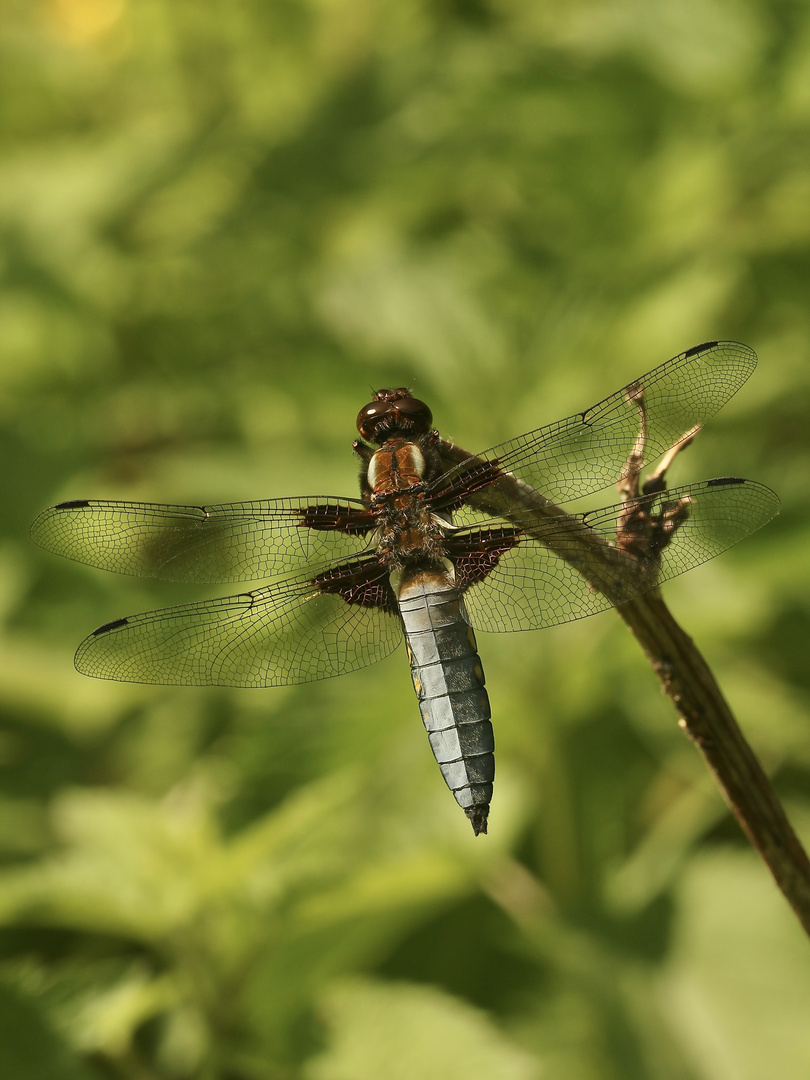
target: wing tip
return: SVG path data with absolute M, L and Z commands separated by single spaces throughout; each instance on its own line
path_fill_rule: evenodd
M 758 358 L 755 350 L 745 343 L 730 339 L 718 339 L 700 343 L 689 348 L 676 359 L 687 359 L 715 349 L 720 349 L 721 353 L 729 351 L 735 353 L 737 362 L 747 359 L 750 364 L 751 372 L 755 368 Z
M 771 511 L 771 517 L 776 516 L 781 508 L 781 500 L 775 491 L 766 485 L 758 481 L 739 477 L 719 477 L 702 482 L 705 487 L 714 487 L 745 486 L 758 494 Z M 768 517 L 765 521 L 770 520 Z
M 104 624 L 93 631 L 91 637 L 98 637 L 107 633 L 121 628 L 127 625 L 129 621 L 129 617 L 123 617 Z
M 83 509 L 90 506 L 90 500 L 71 500 L 56 504 L 39 513 L 30 526 L 29 533 L 30 538 L 36 543 L 47 550 L 52 550 L 49 541 L 53 535 L 52 531 L 54 527 L 56 512 Z
M 706 486 L 720 486 L 739 485 L 751 483 L 750 481 L 744 478 L 736 477 L 719 477 L 706 481 Z
M 706 350 L 716 347 L 720 342 L 716 340 L 701 343 L 691 347 L 683 353 L 684 358 L 694 356 Z

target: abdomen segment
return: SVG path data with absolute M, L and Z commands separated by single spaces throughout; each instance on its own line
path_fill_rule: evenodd
M 398 590 L 398 600 L 404 626 L 413 682 L 432 749 L 447 784 L 470 820 L 476 835 L 485 831 L 493 789 L 494 767 L 494 740 L 488 694 L 473 632 L 465 617 L 461 596 L 449 576 L 437 570 L 407 572 Z

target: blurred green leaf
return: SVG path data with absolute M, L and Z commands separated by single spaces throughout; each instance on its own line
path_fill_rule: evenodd
M 0 983 L 0 1074 L 20 1080 L 51 1080 L 57 1076 L 62 1080 L 92 1080 L 100 1074 L 74 1056 L 67 1042 L 56 1033 L 32 1002 L 9 986 Z
M 304 1075 L 310 1080 L 371 1080 L 383 1074 L 396 1080 L 418 1076 L 434 1080 L 532 1080 L 540 1075 L 539 1064 L 494 1027 L 486 1015 L 434 988 L 355 980 L 332 986 L 322 1000 L 321 1010 L 329 1035 L 329 1049 L 306 1067 Z
M 538 1061 L 555 1080 L 710 1080 L 808 1072 L 798 1005 L 810 992 L 800 932 L 743 842 L 634 642 L 611 614 L 541 633 L 479 636 L 497 737 L 498 775 L 489 836 L 475 840 L 432 762 L 401 650 L 377 666 L 329 682 L 262 692 L 143 687 L 83 680 L 71 667 L 76 644 L 97 625 L 130 613 L 200 598 L 201 590 L 102 574 L 40 552 L 27 539 L 31 519 L 52 502 L 87 497 L 203 503 L 304 494 L 357 495 L 353 417 L 379 385 L 413 385 L 444 434 L 474 451 L 584 408 L 683 348 L 717 336 L 745 340 L 761 355 L 757 374 L 679 459 L 672 480 L 751 475 L 780 492 L 783 514 L 741 547 L 666 588 L 676 614 L 701 648 L 807 838 L 810 596 L 810 364 L 810 139 L 810 9 L 781 0 L 524 3 L 520 0 L 210 2 L 191 0 L 7 0 L 0 17 L 0 645 L 0 972 L 10 994 L 6 1075 L 70 1075 L 71 1061 L 124 1080 L 386 1074 L 401 1061 L 416 1076 L 467 1064 L 467 1075 L 534 1076 Z

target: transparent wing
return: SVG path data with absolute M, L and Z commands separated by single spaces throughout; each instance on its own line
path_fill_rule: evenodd
M 687 350 L 614 393 L 592 408 L 494 447 L 479 455 L 477 464 L 460 463 L 430 485 L 429 494 L 434 502 L 457 490 L 460 495 L 496 465 L 498 469 L 512 473 L 554 502 L 570 501 L 616 483 L 626 472 L 628 458 L 640 434 L 640 417 L 636 402 L 639 389 L 643 390 L 646 413 L 646 461 L 654 461 L 696 425 L 704 423 L 720 409 L 744 383 L 756 367 L 756 354 L 747 346 L 734 342 L 710 342 Z
M 200 506 L 94 501 L 79 501 L 60 504 L 42 512 L 32 525 L 31 536 L 43 549 L 104 570 L 173 581 L 206 583 L 248 580 L 316 567 L 327 561 L 360 555 L 368 550 L 372 516 L 359 500 L 312 497 Z
M 504 553 L 495 569 L 465 593 L 465 607 L 474 628 L 494 632 L 534 629 L 579 619 L 613 606 L 605 594 L 592 590 L 586 577 L 564 558 L 566 552 L 580 549 L 571 533 L 570 518 L 564 526 L 548 520 L 539 527 L 530 516 L 526 521 L 535 533 Z M 688 499 L 688 517 L 675 529 L 670 542 L 658 556 L 659 574 L 644 575 L 645 566 L 628 554 L 614 549 L 610 559 L 613 588 L 628 600 L 709 560 L 754 532 L 779 512 L 779 499 L 768 487 L 748 480 L 718 479 L 672 489 L 656 497 L 636 500 L 654 514 L 661 511 L 662 505 Z M 629 504 L 619 504 L 573 518 L 582 527 L 607 540 L 614 541 L 619 517 Z M 509 527 L 520 523 L 513 517 Z M 556 555 L 549 545 L 561 553 Z
M 307 682 L 331 677 L 375 663 L 393 651 L 401 637 L 400 623 L 390 599 L 387 572 L 370 563 L 363 578 L 366 600 L 375 589 L 384 607 L 347 601 L 338 591 L 324 592 L 321 586 L 304 578 L 289 578 L 272 586 L 244 594 L 137 614 L 102 626 L 81 643 L 75 657 L 76 668 L 84 674 L 103 679 L 172 685 L 207 685 L 261 687 Z M 330 579 L 330 588 L 339 589 L 347 568 L 335 567 Z M 347 588 L 357 585 L 357 563 L 353 579 L 346 578 Z

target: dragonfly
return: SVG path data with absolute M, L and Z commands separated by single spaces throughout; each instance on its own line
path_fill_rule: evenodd
M 471 456 L 440 437 L 428 406 L 405 388 L 382 389 L 359 411 L 354 449 L 361 463 L 360 498 L 313 496 L 201 506 L 76 499 L 47 508 L 32 524 L 32 538 L 50 552 L 108 571 L 175 582 L 218 583 L 262 580 L 259 589 L 118 618 L 101 626 L 82 641 L 74 658 L 77 671 L 92 677 L 141 683 L 262 687 L 304 683 L 350 672 L 384 659 L 405 639 L 413 683 L 431 748 L 448 787 L 477 834 L 486 832 L 495 770 L 491 710 L 474 632 L 532 631 L 584 617 L 626 602 L 701 564 L 754 532 L 778 512 L 779 500 L 770 489 L 754 481 L 725 476 L 667 490 L 660 481 L 634 493 L 632 482 L 645 467 L 684 442 L 738 390 L 756 368 L 756 354 L 742 343 L 717 341 L 692 347 L 586 410 Z M 574 513 L 560 506 L 630 478 L 622 502 L 585 513 Z

